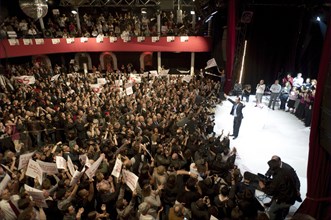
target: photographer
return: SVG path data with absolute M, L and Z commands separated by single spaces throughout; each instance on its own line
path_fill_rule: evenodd
M 268 212 L 270 220 L 274 220 L 285 219 L 289 211 L 289 208 L 295 203 L 297 196 L 297 190 L 291 176 L 291 173 L 287 170 L 281 167 L 279 161 L 275 160 L 276 159 L 272 159 L 268 161 L 269 169 L 268 174 L 272 174 L 270 180 L 266 181 L 260 180 L 259 185 L 260 189 L 268 195 L 273 197 L 272 198 L 271 204 Z

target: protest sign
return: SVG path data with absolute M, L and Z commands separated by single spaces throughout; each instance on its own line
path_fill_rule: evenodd
M 32 199 L 38 207 L 47 208 L 48 208 L 44 195 L 44 192 L 40 190 L 29 186 L 25 184 L 24 187 L 24 188 L 28 194 L 32 197 Z
M 19 160 L 18 170 L 22 169 L 26 167 L 29 161 L 32 157 L 35 152 L 33 152 L 29 153 L 20 155 Z
M 37 160 L 38 165 L 39 164 L 43 171 L 44 172 L 50 175 L 57 174 L 58 172 L 57 166 L 56 163 L 44 162 L 40 160 Z
M 123 162 L 118 158 L 116 158 L 116 161 L 113 169 L 111 175 L 112 175 L 118 178 L 120 175 L 122 167 Z
M 11 177 L 7 174 L 6 174 L 2 181 L 0 183 L 0 193 L 6 188 L 8 184 L 11 179 Z
M 66 160 L 62 157 L 60 156 L 56 156 L 56 163 L 57 169 L 65 169 L 67 168 L 67 164 Z
M 133 173 L 129 171 L 123 169 L 122 172 L 124 180 L 128 187 L 133 191 L 136 189 L 137 184 L 138 180 L 138 176 L 137 176 Z
M 43 170 L 40 166 L 39 163 L 36 162 L 31 159 L 29 161 L 25 175 L 28 176 L 32 177 L 33 178 L 37 178 L 40 184 L 42 184 L 43 176 Z
M 87 172 L 85 172 L 87 176 L 91 179 L 93 178 L 99 166 L 105 157 L 103 153 L 98 159 L 98 160 L 93 163 L 86 171 Z

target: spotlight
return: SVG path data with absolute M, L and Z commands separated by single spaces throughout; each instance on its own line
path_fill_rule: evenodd
M 318 15 L 316 18 L 316 21 L 320 22 L 321 20 L 321 19 Z
M 75 15 L 78 14 L 78 10 L 77 9 L 73 9 L 72 8 L 71 13 Z
M 195 11 L 190 11 L 190 14 L 193 15 L 195 14 Z
M 142 8 L 141 11 L 142 14 L 147 14 L 147 9 L 146 8 Z

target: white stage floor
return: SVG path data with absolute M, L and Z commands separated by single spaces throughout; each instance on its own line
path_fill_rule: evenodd
M 266 97 L 264 97 L 264 108 L 255 107 L 255 96 L 251 96 L 249 103 L 244 102 L 246 106 L 243 110 L 244 119 L 242 121 L 238 138 L 234 140 L 230 136 L 230 147 L 237 147 L 238 156 L 236 161 L 243 174 L 246 170 L 255 173 L 260 173 L 265 174 L 268 168 L 267 162 L 274 155 L 280 156 L 283 161 L 289 164 L 296 170 L 301 182 L 301 198 L 305 199 L 307 188 L 307 169 L 309 141 L 310 128 L 305 127 L 303 123 L 293 115 L 288 112 L 278 110 L 279 106 L 272 110 L 268 108 Z M 214 130 L 216 134 L 220 134 L 224 128 L 224 134 L 232 133 L 233 117 L 230 113 L 232 105 L 229 101 L 223 101 L 223 103 L 217 106 L 215 112 L 215 125 Z M 292 213 L 301 205 L 297 201 L 291 211 Z

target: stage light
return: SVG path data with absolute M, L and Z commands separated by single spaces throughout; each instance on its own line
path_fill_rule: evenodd
M 190 11 L 190 14 L 193 15 L 195 14 L 195 11 Z
M 141 11 L 142 14 L 147 14 L 147 9 L 146 8 L 142 8 Z
M 75 15 L 78 14 L 78 10 L 74 8 L 71 10 L 71 13 Z
M 321 20 L 319 16 L 317 16 L 316 19 L 316 21 L 320 22 Z

